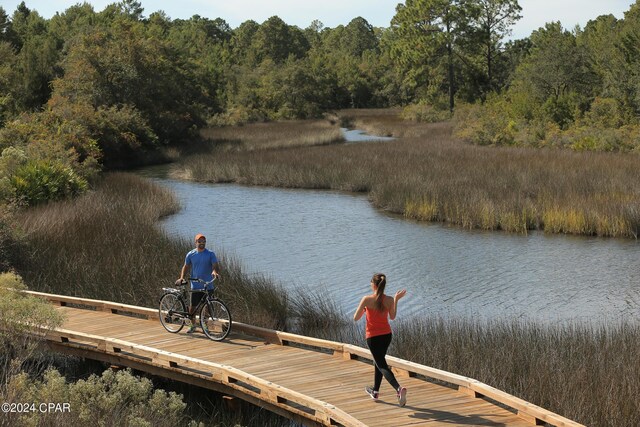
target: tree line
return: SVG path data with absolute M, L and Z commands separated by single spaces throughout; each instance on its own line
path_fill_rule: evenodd
M 458 135 L 469 141 L 484 144 L 539 144 L 574 141 L 586 125 L 612 129 L 609 139 L 614 149 L 635 148 L 615 141 L 640 135 L 635 126 L 640 106 L 640 43 L 640 7 L 637 1 L 620 21 L 611 15 L 597 17 L 583 29 L 565 30 L 558 21 L 549 23 L 523 40 L 508 40 L 512 25 L 521 18 L 518 0 L 408 0 L 398 5 L 389 27 L 378 29 L 359 16 L 344 25 L 326 29 L 317 19 L 303 30 L 274 16 L 261 23 L 249 20 L 232 29 L 224 19 L 195 15 L 188 19 L 172 19 L 160 10 L 145 16 L 142 4 L 135 0 L 122 0 L 96 12 L 89 3 L 77 4 L 47 20 L 22 2 L 11 15 L 0 6 L 0 199 L 29 204 L 76 194 L 87 188 L 99 170 L 133 166 L 152 161 L 162 147 L 193 141 L 200 127 L 256 121 L 315 117 L 330 109 L 405 106 L 407 117 L 423 120 L 439 120 L 455 114 Z M 598 142 L 582 140 L 575 147 L 599 149 Z

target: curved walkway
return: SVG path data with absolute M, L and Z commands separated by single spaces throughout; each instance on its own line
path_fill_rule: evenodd
M 386 359 L 408 391 L 407 406 L 398 408 L 394 390 L 384 382 L 379 401 L 374 402 L 362 391 L 372 375 L 371 359 L 368 350 L 356 346 L 274 331 L 234 322 L 232 334 L 223 342 L 212 342 L 201 334 L 167 333 L 158 321 L 156 310 L 115 303 L 33 292 L 28 293 L 45 298 L 57 305 L 66 318 L 62 327 L 48 334 L 46 338 L 49 346 L 56 351 L 125 366 L 168 378 L 212 389 L 237 397 L 308 425 L 381 426 L 424 426 L 453 425 L 478 426 L 526 426 L 546 424 L 557 426 L 581 426 L 579 424 L 472 379 L 392 357 Z

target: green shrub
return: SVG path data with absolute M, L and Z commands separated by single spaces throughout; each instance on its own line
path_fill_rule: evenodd
M 515 119 L 510 116 L 508 103 L 504 98 L 496 97 L 488 100 L 485 104 L 464 105 L 457 107 L 454 117 L 454 121 L 455 125 L 454 134 L 465 141 L 480 145 L 512 145 L 516 143 L 516 135 L 518 131 L 518 124 Z
M 31 160 L 17 169 L 16 173 L 10 177 L 10 183 L 14 190 L 17 201 L 22 204 L 33 205 L 70 196 L 74 196 L 84 192 L 88 186 L 87 180 L 77 175 L 71 168 L 55 162 L 49 162 L 41 160 Z
M 241 106 L 232 106 L 222 113 L 216 114 L 210 117 L 207 121 L 207 126 L 210 127 L 233 126 L 237 126 L 254 121 L 260 121 L 264 120 L 264 117 L 256 115 L 256 112 L 245 107 Z
M 106 167 L 111 168 L 136 165 L 142 163 L 144 155 L 158 148 L 158 138 L 138 109 L 131 105 L 111 106 L 112 107 L 101 106 L 95 109 L 86 102 L 77 102 L 73 103 L 67 98 L 56 94 L 47 104 L 47 109 L 44 114 L 50 116 L 52 121 L 59 123 L 72 123 L 82 128 L 95 143 L 100 154 L 93 157 L 100 158 Z
M 544 146 L 546 140 L 549 135 L 555 135 L 561 131 L 557 123 L 540 120 L 534 120 L 520 126 L 516 135 L 516 140 L 519 145 L 535 147 Z
M 93 165 L 100 156 L 100 151 L 96 141 L 85 126 L 73 119 L 81 114 L 76 111 L 69 120 L 59 117 L 48 110 L 43 112 L 23 115 L 18 119 L 8 123 L 6 127 L 0 130 L 0 148 L 17 147 L 23 150 L 30 159 L 54 159 L 77 170 L 86 160 Z
M 88 124 L 92 133 L 98 140 L 103 156 L 103 163 L 108 168 L 128 166 L 143 163 L 145 154 L 158 148 L 158 138 L 140 112 L 134 106 L 125 105 L 120 107 L 100 107 L 96 112 L 94 122 Z
M 605 128 L 598 125 L 588 125 L 581 121 L 581 125 L 576 124 L 570 127 L 566 130 L 560 130 L 559 127 L 549 127 L 544 134 L 543 140 L 541 145 L 572 149 L 576 151 L 630 152 L 639 150 L 640 144 L 640 128 L 636 125 L 628 125 L 617 128 Z
M 578 151 L 640 151 L 640 127 L 635 124 L 626 124 L 621 110 L 616 100 L 608 98 L 596 98 L 591 105 L 591 109 L 582 116 L 582 108 L 575 94 L 548 98 L 539 110 L 527 111 L 527 117 L 522 116 L 525 97 L 514 100 L 514 95 L 522 95 L 512 91 L 506 96 L 496 96 L 489 99 L 483 104 L 463 105 L 457 107 L 454 117 L 454 134 L 465 141 L 480 145 L 516 145 L 520 146 L 569 148 Z
M 4 212 L 0 213 L 0 273 L 8 272 L 14 268 L 14 262 L 19 256 L 22 246 L 23 241 L 16 236 L 18 235 L 9 219 L 10 215 Z M 2 185 L 2 180 L 0 180 L 0 185 Z M 3 178 L 4 181 L 9 179 Z
M 76 194 L 87 186 L 87 182 L 95 179 L 99 170 L 98 160 L 100 156 L 100 151 L 95 140 L 84 126 L 75 121 L 63 120 L 46 111 L 23 116 L 7 124 L 5 128 L 0 129 L 0 147 L 3 153 L 0 159 L 0 198 L 5 201 L 18 197 L 28 203 L 32 201 L 39 202 L 65 195 Z M 46 183 L 46 188 L 38 189 L 36 183 Z
M 34 133 L 34 126 L 29 121 L 30 116 L 26 115 L 22 115 L 19 119 L 6 123 L 4 127 L 0 128 L 0 151 L 10 147 L 19 147 L 23 150 L 31 139 L 31 135 Z
M 12 184 L 10 177 L 12 177 L 19 168 L 27 162 L 27 156 L 22 149 L 15 147 L 9 147 L 2 150 L 2 154 L 0 157 L 0 200 L 5 201 L 13 200 L 15 197 L 15 190 Z
M 32 379 L 24 372 L 12 377 L 9 386 L 10 394 L 7 401 L 20 402 L 45 402 L 63 404 L 68 404 L 69 412 L 39 411 L 16 415 L 12 425 L 24 426 L 37 425 L 114 425 L 144 427 L 186 425 L 184 411 L 186 407 L 181 395 L 172 392 L 168 393 L 162 390 L 155 390 L 149 379 L 134 376 L 129 370 L 114 372 L 110 370 L 104 371 L 101 376 L 93 375 L 86 380 L 80 380 L 74 383 L 67 383 L 58 371 L 51 369 L 45 372 L 42 380 Z
M 515 117 L 528 123 L 540 118 L 542 116 L 541 109 L 542 102 L 535 95 L 530 83 L 525 81 L 515 81 L 513 84 L 504 95 L 505 99 L 508 103 L 511 114 Z
M 62 324 L 62 317 L 51 304 L 45 301 L 21 292 L 26 289 L 21 277 L 12 273 L 0 273 L 0 394 L 6 390 L 8 378 L 20 372 L 22 364 L 37 353 L 42 335 L 33 333 L 32 326 L 37 325 L 43 332 L 52 329 Z
M 563 129 L 567 129 L 575 120 L 575 106 L 568 97 L 550 97 L 543 105 L 542 109 L 546 120 L 556 123 Z
M 0 175 L 5 176 L 10 176 L 14 174 L 19 167 L 26 163 L 27 159 L 27 156 L 23 150 L 17 147 L 8 147 L 3 150 L 0 159 Z
M 451 114 L 449 110 L 443 110 L 435 108 L 434 106 L 420 101 L 419 103 L 406 106 L 400 115 L 402 119 L 420 122 L 433 123 L 447 120 L 451 118 Z
M 601 128 L 619 128 L 623 123 L 623 117 L 617 100 L 610 98 L 604 98 L 596 97 L 592 103 L 590 109 L 585 116 L 585 123 L 589 125 Z

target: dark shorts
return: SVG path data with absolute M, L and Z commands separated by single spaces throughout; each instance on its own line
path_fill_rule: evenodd
M 193 292 L 192 290 L 191 295 L 191 300 L 190 298 L 191 305 L 190 303 L 191 307 L 196 307 L 200 302 L 204 296 L 206 294 L 203 292 Z

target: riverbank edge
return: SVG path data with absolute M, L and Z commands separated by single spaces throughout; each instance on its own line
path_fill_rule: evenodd
M 391 195 L 384 189 L 378 191 L 369 184 L 350 183 L 344 180 L 323 177 L 319 179 L 310 178 L 300 182 L 299 177 L 289 181 L 281 176 L 257 177 L 262 173 L 259 168 L 252 169 L 250 178 L 242 174 L 243 162 L 228 166 L 224 172 L 211 173 L 203 170 L 208 165 L 215 164 L 215 145 L 210 148 L 211 160 L 199 162 L 198 157 L 207 156 L 204 152 L 196 156 L 182 156 L 171 163 L 170 179 L 208 183 L 232 183 L 251 186 L 339 191 L 355 194 L 365 194 L 373 207 L 382 212 L 421 222 L 430 222 L 458 228 L 491 231 L 503 231 L 525 235 L 536 230 L 552 234 L 563 234 L 631 239 L 638 239 L 640 218 L 629 218 L 631 208 L 623 209 L 626 213 L 619 212 L 603 214 L 589 206 L 584 207 L 562 206 L 550 200 L 537 205 L 529 201 L 515 212 L 503 207 L 500 201 L 482 200 L 481 206 L 468 206 L 466 200 L 461 206 L 450 204 L 434 196 L 425 195 L 422 189 L 409 190 L 406 196 Z M 396 131 L 397 122 L 389 119 L 397 111 L 390 111 L 380 116 L 387 118 L 380 125 L 376 124 L 368 117 L 349 116 L 351 110 L 326 118 L 332 125 L 346 126 L 397 138 L 392 144 L 401 143 L 405 134 L 412 130 Z M 254 166 L 262 160 L 252 151 L 245 154 Z M 264 168 L 270 170 L 274 167 L 285 167 L 287 160 L 277 160 L 276 164 Z M 331 142 L 317 145 L 330 146 L 345 146 L 345 142 Z M 299 147 L 290 147 L 289 150 L 309 150 L 309 146 Z M 234 153 L 232 162 L 237 162 L 243 153 Z M 245 132 L 248 126 L 235 128 L 240 132 Z M 505 148 L 488 147 L 489 150 Z M 474 145 L 468 149 L 478 149 Z M 518 148 L 506 148 L 514 151 Z M 328 165 L 322 165 L 326 170 Z M 299 171 L 290 173 L 296 175 Z
M 623 324 L 600 328 L 576 324 L 553 327 L 515 320 L 485 324 L 466 319 L 427 316 L 397 321 L 394 325 L 394 339 L 389 353 L 403 359 L 477 379 L 520 398 L 587 425 L 631 426 L 640 423 L 640 385 L 634 379 L 640 376 L 640 356 L 637 343 L 640 339 L 640 325 Z M 25 226 L 24 242 L 30 250 L 22 252 L 26 261 L 38 260 L 21 266 L 33 290 L 129 303 L 156 301 L 160 285 L 172 281 L 190 243 L 173 241 L 162 232 L 157 221 L 176 208 L 151 181 L 128 174 L 114 174 L 97 192 L 109 192 L 113 196 L 87 195 L 83 199 L 41 207 L 28 212 L 30 218 L 21 218 Z M 284 320 L 295 317 L 295 333 L 313 337 L 365 346 L 362 331 L 321 294 L 297 296 L 284 291 L 267 278 L 242 276 L 242 265 L 225 260 L 224 270 L 225 284 L 219 288 L 238 320 L 282 330 Z M 85 242 L 99 241 L 106 253 L 121 252 L 120 257 L 110 258 L 96 250 L 93 255 L 103 259 L 104 276 L 93 276 L 95 267 L 91 257 L 82 258 L 87 251 Z M 156 263 L 143 263 L 134 257 L 142 251 Z M 94 282 L 109 283 L 113 286 L 96 288 L 88 285 Z M 133 266 L 146 268 L 132 278 Z M 269 327 L 274 323 L 281 323 L 278 328 Z M 600 390 L 610 390 L 605 397 Z

